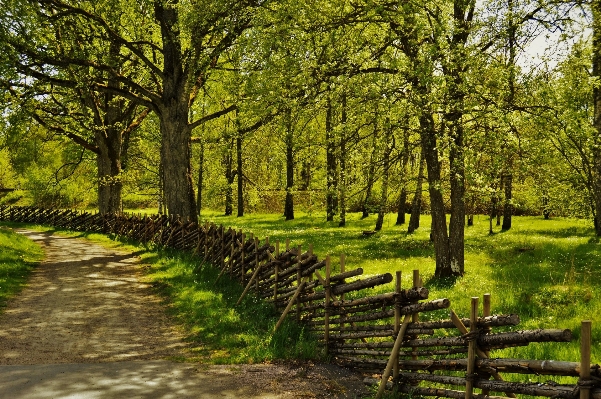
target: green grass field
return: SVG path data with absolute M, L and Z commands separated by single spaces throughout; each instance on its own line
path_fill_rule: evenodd
M 396 215 L 390 214 L 386 216 L 383 230 L 371 236 L 364 236 L 361 231 L 374 229 L 375 215 L 361 221 L 359 213 L 348 215 L 347 227 L 339 228 L 336 222 L 327 223 L 323 214 L 298 214 L 296 220 L 286 222 L 280 215 L 249 215 L 242 218 L 220 216 L 216 213 L 206 212 L 202 218 L 253 233 L 262 239 L 268 236 L 272 242 L 290 239 L 292 246 L 300 245 L 304 248 L 313 243 L 315 253 L 321 258 L 331 254 L 335 270 L 340 253 L 346 254 L 346 270 L 362 267 L 365 275 L 401 271 L 403 276 L 403 287 L 410 287 L 412 283 L 412 271 L 418 268 L 432 299 L 450 298 L 451 308 L 464 318 L 469 316 L 470 297 L 492 294 L 492 309 L 495 314 L 518 314 L 522 321 L 518 329 L 555 328 L 570 328 L 578 339 L 581 320 L 593 320 L 593 362 L 601 361 L 601 317 L 599 301 L 601 297 L 601 248 L 590 221 L 561 218 L 545 220 L 541 217 L 514 217 L 512 229 L 504 233 L 496 226 L 494 235 L 489 235 L 488 217 L 477 216 L 474 226 L 466 228 L 465 259 L 465 276 L 452 283 L 439 282 L 433 279 L 435 265 L 433 244 L 429 241 L 430 219 L 427 215 L 421 217 L 421 227 L 413 235 L 407 235 L 406 226 L 395 226 Z M 575 341 L 571 344 L 541 344 L 495 352 L 495 356 L 566 360 L 578 361 L 579 357 L 579 343 Z M 432 318 L 447 317 L 447 311 L 431 314 Z M 393 291 L 392 284 L 377 291 Z

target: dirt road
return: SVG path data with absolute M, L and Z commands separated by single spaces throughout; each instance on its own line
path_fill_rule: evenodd
M 26 288 L 10 302 L 0 318 L 0 398 L 165 398 L 356 398 L 365 393 L 360 380 L 351 373 L 333 366 L 306 364 L 302 366 L 282 365 L 256 365 L 210 366 L 172 361 L 187 350 L 183 335 L 167 316 L 160 300 L 149 285 L 140 282 L 141 268 L 137 255 L 124 253 L 102 247 L 85 240 L 23 230 L 16 230 L 43 246 L 46 258 L 32 274 Z

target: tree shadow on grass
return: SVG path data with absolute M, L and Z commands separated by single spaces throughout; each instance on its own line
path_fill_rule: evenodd
M 258 298 L 253 293 L 249 294 L 236 306 L 244 288 L 226 273 L 218 279 L 220 271 L 216 268 L 207 264 L 200 265 L 200 259 L 191 255 L 170 250 L 163 250 L 152 260 L 153 265 L 147 272 L 150 279 L 158 283 L 156 287 L 169 303 L 172 315 L 185 325 L 189 339 L 196 347 L 195 354 L 213 363 L 259 362 L 276 358 L 311 358 L 317 355 L 316 341 L 299 326 L 285 326 L 274 335 L 273 328 L 279 316 L 272 305 Z

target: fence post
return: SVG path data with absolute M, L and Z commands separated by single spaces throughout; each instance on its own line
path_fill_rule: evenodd
M 324 337 L 326 348 L 326 355 L 329 354 L 329 321 L 330 311 L 331 289 L 330 285 L 331 269 L 331 264 L 330 255 L 327 255 L 326 260 L 325 293 L 325 304 L 324 327 Z
M 419 288 L 422 286 L 421 282 L 420 273 L 418 269 L 414 269 L 416 270 L 413 270 L 413 285 L 415 288 Z M 419 314 L 415 312 L 412 316 L 412 322 L 415 323 L 419 322 Z M 412 355 L 412 360 L 417 360 L 418 356 L 415 354 Z M 418 348 L 417 347 L 413 347 L 411 352 L 417 352 Z M 414 303 L 418 303 L 420 301 L 414 301 Z M 417 338 L 417 336 L 413 336 L 412 338 Z
M 486 292 L 483 296 L 483 317 L 486 317 L 491 316 L 491 294 Z M 483 330 L 484 333 L 487 334 L 491 332 L 491 328 L 486 326 Z M 487 389 L 482 389 L 482 395 L 489 395 L 489 390 Z M 490 353 L 490 351 L 485 351 L 486 356 L 489 357 Z
M 345 272 L 345 269 L 346 257 L 344 253 L 340 255 L 340 272 L 341 274 Z M 342 333 L 345 329 L 344 323 L 341 323 L 340 326 L 340 330 Z M 345 297 L 345 295 L 343 292 L 340 296 L 340 301 L 344 301 Z
M 473 395 L 473 390 L 474 380 L 476 377 L 475 371 L 476 351 L 476 336 L 471 336 L 468 345 L 468 358 L 466 378 L 466 384 L 465 399 L 472 399 Z M 477 325 L 478 305 L 479 297 L 471 297 L 470 324 L 470 333 L 475 333 L 477 330 Z
M 396 296 L 395 297 L 395 313 L 394 330 L 395 336 L 399 334 L 401 322 L 400 303 L 401 281 L 402 272 L 397 270 L 396 274 L 395 289 Z M 398 381 L 399 371 L 399 357 L 397 356 L 395 361 L 393 365 L 393 380 L 396 387 Z
M 586 320 L 581 322 L 581 351 L 580 374 L 579 384 L 580 388 L 580 399 L 589 399 L 591 395 L 590 396 L 591 385 L 589 385 L 590 381 L 591 347 L 591 330 L 592 324 L 590 320 Z
M 244 263 L 245 253 L 244 249 L 245 243 L 245 235 L 246 234 L 242 233 L 241 238 L 241 259 L 240 263 L 241 275 L 241 284 L 244 285 L 245 281 L 245 274 Z
M 258 242 L 259 242 L 258 238 L 255 237 L 255 269 L 260 270 L 259 257 L 259 253 L 258 251 L 259 247 Z M 259 294 L 259 282 L 260 278 L 259 274 L 260 272 L 261 271 L 257 271 L 256 282 L 256 291 L 258 296 Z
M 302 281 L 301 270 L 301 262 L 302 252 L 301 245 L 298 246 L 297 267 L 297 286 L 300 286 Z M 300 323 L 301 310 L 300 309 L 300 294 L 296 302 L 296 321 Z

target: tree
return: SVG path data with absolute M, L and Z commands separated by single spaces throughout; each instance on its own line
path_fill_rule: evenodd
M 69 85 L 63 80 L 54 78 L 50 70 L 64 65 L 85 67 L 104 72 L 120 83 L 116 88 L 105 78 L 97 78 L 88 83 L 92 90 L 124 97 L 157 113 L 160 121 L 161 138 L 161 156 L 167 208 L 170 213 L 196 220 L 195 201 L 191 175 L 190 155 L 191 131 L 206 121 L 220 116 L 235 109 L 234 104 L 201 119 L 189 120 L 190 109 L 211 73 L 217 66 L 222 55 L 229 50 L 238 37 L 250 26 L 261 1 L 227 1 L 213 2 L 210 7 L 199 9 L 200 5 L 157 0 L 139 7 L 132 3 L 112 3 L 82 2 L 78 7 L 59 0 L 41 0 L 28 7 L 19 2 L 19 7 L 27 11 L 16 15 L 23 18 L 14 22 L 15 14 L 5 17 L 1 36 L 11 49 L 21 55 L 13 60 L 20 73 L 60 85 Z M 94 34 L 118 47 L 118 64 L 131 60 L 151 78 L 142 81 L 137 73 L 123 73 L 115 68 L 115 60 L 110 63 L 90 57 L 91 52 L 86 42 L 65 43 L 62 37 L 52 38 L 45 47 L 35 47 L 23 39 L 22 33 L 27 37 L 34 33 L 25 16 L 33 13 L 39 25 L 55 29 L 65 26 L 78 33 L 82 25 L 94 30 Z M 66 54 L 61 49 L 82 46 L 82 51 L 75 54 Z M 117 24 L 107 17 L 107 9 L 121 17 Z M 18 32 L 11 28 L 17 24 L 23 32 Z M 141 25 L 146 25 L 144 30 L 135 29 Z M 31 59 L 33 63 L 23 62 Z M 134 28 L 125 29 L 125 25 Z

